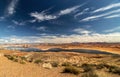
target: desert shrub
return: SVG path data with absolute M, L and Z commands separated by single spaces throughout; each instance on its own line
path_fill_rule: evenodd
M 94 66 L 96 65 L 88 64 L 82 64 L 81 68 L 82 67 L 84 71 L 85 72 L 93 71 L 94 70 Z
M 14 60 L 14 56 L 9 55 L 5 55 L 5 57 L 6 57 L 10 60 Z
M 61 65 L 64 66 L 70 66 L 72 65 L 68 62 L 65 62 Z
M 115 74 L 119 74 L 120 76 L 120 68 L 119 67 L 106 64 L 101 64 L 97 65 L 98 70 L 99 69 L 106 68 L 108 69 L 108 72 L 115 73 Z
M 20 64 L 27 64 L 23 61 L 20 61 Z
M 39 59 L 37 60 L 35 60 L 34 63 L 38 64 L 44 61 L 41 60 Z
M 116 54 L 117 55 L 113 55 L 110 57 L 117 59 L 115 58 L 120 58 L 120 55 Z
M 15 59 L 12 61 L 17 62 L 18 62 L 18 59 Z
M 91 72 L 88 72 L 82 75 L 82 77 L 100 77 L 93 71 L 89 71 Z
M 59 65 L 59 63 L 57 62 L 52 62 L 51 65 L 52 63 L 52 67 L 58 67 Z
M 107 64 L 100 64 L 96 66 L 97 69 L 101 69 L 109 67 Z
M 73 66 L 68 66 L 64 68 L 63 73 L 69 73 L 77 75 L 80 73 L 80 70 L 77 68 Z
M 115 66 L 111 66 L 107 69 L 109 69 L 109 72 L 113 73 L 118 74 L 120 75 L 120 68 Z
M 21 58 L 21 60 L 25 60 L 26 62 L 27 58 L 23 56 L 19 58 Z

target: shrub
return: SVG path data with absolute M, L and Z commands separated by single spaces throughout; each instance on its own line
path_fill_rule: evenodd
M 21 60 L 25 60 L 26 62 L 27 58 L 23 56 L 19 58 L 21 58 Z
M 83 74 L 82 77 L 99 77 L 95 72 L 91 71 L 90 72 Z
M 12 61 L 17 62 L 18 62 L 18 59 L 15 59 Z
M 20 64 L 27 64 L 23 61 L 20 61 Z
M 52 67 L 58 67 L 59 65 L 59 63 L 57 62 L 52 62 L 51 65 L 52 63 Z
M 70 66 L 72 65 L 68 62 L 66 62 L 61 65 L 63 66 Z
M 10 60 L 14 60 L 14 57 L 10 55 L 5 55 L 5 57 L 6 57 Z
M 109 66 L 105 64 L 100 64 L 95 67 L 98 69 L 108 68 Z
M 112 73 L 119 74 L 120 76 L 120 68 L 115 66 L 112 66 L 108 68 L 110 70 L 108 71 Z
M 38 59 L 40 60 L 35 60 L 34 63 L 38 64 L 42 62 L 42 60 Z
M 71 73 L 77 75 L 80 73 L 80 70 L 77 68 L 73 66 L 68 66 L 64 68 L 63 73 Z
M 94 69 L 93 68 L 95 67 L 92 67 L 96 65 L 88 64 L 82 64 L 82 67 L 85 73 L 86 72 L 93 71 Z

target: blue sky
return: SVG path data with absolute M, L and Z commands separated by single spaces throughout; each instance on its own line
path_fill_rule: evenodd
M 80 42 L 120 42 L 120 0 L 93 0 L 62 0 L 64 1 L 58 0 L 51 0 L 53 1 L 45 0 L 0 0 L 0 43 L 61 43 Z

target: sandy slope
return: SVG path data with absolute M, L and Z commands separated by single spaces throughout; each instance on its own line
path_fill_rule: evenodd
M 0 77 L 77 77 L 75 75 L 69 74 L 63 74 L 61 73 L 62 69 L 63 68 L 55 68 L 49 69 L 41 68 L 43 67 L 30 63 L 32 64 L 21 64 L 14 62 L 13 62 L 2 56 L 0 56 Z

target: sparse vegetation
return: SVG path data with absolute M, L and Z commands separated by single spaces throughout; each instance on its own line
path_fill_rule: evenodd
M 77 68 L 73 66 L 68 66 L 64 68 L 63 73 L 69 73 L 77 75 L 80 73 L 80 70 Z
M 115 66 L 109 66 L 108 70 L 109 68 L 109 72 L 116 74 L 119 74 L 120 76 L 120 68 Z
M 97 72 L 91 71 L 89 72 L 88 72 L 82 75 L 82 77 L 100 77 L 95 73 Z
M 84 73 L 85 72 L 93 71 L 94 69 L 93 65 L 94 66 L 96 65 L 88 64 L 82 64 L 82 66 L 80 66 L 84 69 Z
M 64 66 L 71 66 L 71 63 L 67 62 L 65 62 L 61 65 Z
M 52 63 L 52 67 L 58 67 L 59 65 L 59 63 L 57 62 L 52 62 L 51 65 Z
M 37 64 L 44 62 L 40 59 L 36 60 L 33 62 Z
M 23 61 L 21 61 L 20 64 L 27 64 Z

